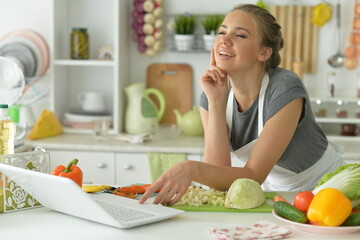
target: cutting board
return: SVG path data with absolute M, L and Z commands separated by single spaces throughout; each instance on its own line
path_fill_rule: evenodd
M 278 194 L 274 192 L 264 192 L 266 200 L 264 204 L 256 208 L 248 209 L 236 209 L 226 208 L 221 206 L 217 206 L 209 205 L 205 204 L 199 207 L 184 205 L 176 205 L 172 206 L 173 208 L 180 209 L 185 211 L 212 212 L 272 212 L 273 208 L 273 198 Z
M 176 118 L 173 110 L 178 109 L 182 115 L 192 109 L 192 86 L 193 72 L 191 66 L 187 64 L 174 64 L 156 63 L 149 66 L 147 70 L 146 88 L 156 88 L 161 91 L 164 95 L 166 102 L 166 106 L 164 115 L 159 124 L 176 124 Z M 156 104 L 158 104 L 156 99 L 153 99 Z

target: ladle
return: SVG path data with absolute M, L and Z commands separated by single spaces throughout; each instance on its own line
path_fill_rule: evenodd
M 335 55 L 331 56 L 328 60 L 329 65 L 335 68 L 339 68 L 339 67 L 343 66 L 344 60 L 344 56 L 341 52 L 341 47 L 340 22 L 340 4 L 338 1 L 336 8 L 337 6 L 337 11 L 336 18 L 337 22 L 336 31 L 338 43 L 338 49 Z

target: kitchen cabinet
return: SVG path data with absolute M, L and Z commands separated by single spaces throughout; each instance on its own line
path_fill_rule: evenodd
M 146 153 L 115 153 L 116 165 L 116 169 L 115 173 L 116 183 L 117 186 L 122 186 L 131 184 L 136 183 L 151 183 L 151 177 L 149 169 L 148 157 Z M 203 157 L 200 155 L 192 154 L 188 154 L 186 159 L 200 161 Z
M 108 184 L 118 186 L 123 186 L 138 183 L 151 183 L 151 177 L 150 173 L 147 153 L 139 152 L 114 152 L 108 151 L 104 152 L 59 150 L 46 149 L 50 154 L 50 168 L 53 169 L 59 165 L 66 165 L 69 161 L 75 158 L 79 160 L 78 166 L 82 169 L 84 174 L 83 181 L 84 184 Z M 194 154 L 187 154 L 187 159 L 200 161 L 202 159 L 202 155 Z
M 65 113 L 81 108 L 76 98 L 81 92 L 92 91 L 103 92 L 105 96 L 106 109 L 113 120 L 113 126 L 109 133 L 118 133 L 122 131 L 124 106 L 123 88 L 127 83 L 128 79 L 129 59 L 128 47 L 129 35 L 128 10 L 130 1 L 108 0 L 52 0 L 52 12 L 50 22 L 50 41 L 51 63 L 50 72 L 51 80 L 50 107 L 59 119 L 63 121 Z M 70 34 L 73 27 L 87 28 L 89 36 L 89 52 L 90 58 L 87 60 L 76 60 L 70 59 Z M 111 46 L 113 49 L 113 56 L 111 60 L 101 60 L 97 59 L 97 53 L 100 48 L 106 46 Z M 65 132 L 82 133 L 91 132 L 88 130 L 64 127 Z
M 115 166 L 115 154 L 112 152 L 99 152 L 77 151 L 51 150 L 47 149 L 50 154 L 50 169 L 54 169 L 57 165 L 62 165 L 66 166 L 68 162 L 75 158 L 79 160 L 78 166 L 82 169 L 83 173 L 83 184 L 115 184 L 115 171 L 114 173 Z
M 357 111 L 360 110 L 360 99 L 356 98 L 318 97 L 311 97 L 310 101 L 311 101 L 313 111 L 317 121 L 323 129 L 327 135 L 329 139 L 335 142 L 341 141 L 342 142 L 346 141 L 353 142 L 360 142 L 360 137 L 356 136 L 345 136 L 341 135 L 341 124 L 351 124 L 360 125 L 360 117 L 357 117 Z M 347 116 L 343 116 L 346 111 Z

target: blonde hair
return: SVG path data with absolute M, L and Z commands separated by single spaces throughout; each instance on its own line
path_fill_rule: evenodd
M 261 39 L 260 41 L 260 45 L 266 47 L 270 47 L 272 50 L 272 54 L 270 58 L 264 62 L 266 71 L 272 68 L 276 68 L 281 62 L 281 58 L 279 52 L 283 46 L 283 40 L 282 36 L 281 27 L 276 21 L 275 17 L 268 11 L 258 6 L 251 4 L 242 4 L 234 7 L 231 12 L 238 10 L 248 13 L 255 22 L 259 34 Z

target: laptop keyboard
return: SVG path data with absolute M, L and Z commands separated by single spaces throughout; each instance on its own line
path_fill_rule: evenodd
M 107 203 L 108 202 L 97 201 L 100 206 L 101 206 L 116 219 L 119 221 L 126 222 L 139 219 L 150 217 L 156 215 L 151 213 L 140 210 L 135 209 L 113 204 Z

